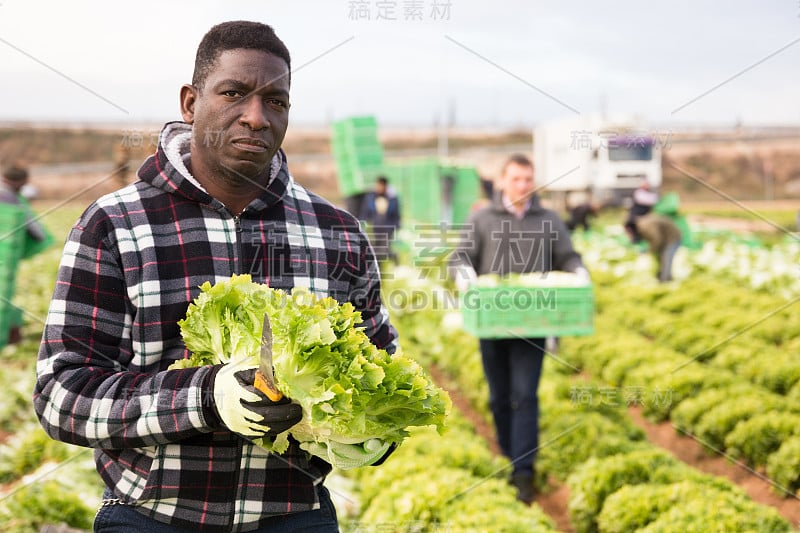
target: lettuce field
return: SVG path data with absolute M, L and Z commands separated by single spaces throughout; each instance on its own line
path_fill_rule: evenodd
M 611 226 L 574 237 L 592 275 L 596 311 L 593 336 L 561 338 L 558 351 L 547 356 L 540 390 L 542 434 L 537 459 L 538 502 L 524 507 L 508 484 L 509 462 L 495 453 L 477 340 L 463 331 L 451 283 L 442 278 L 439 260 L 407 254 L 403 265 L 385 270 L 384 291 L 405 354 L 417 360 L 454 398 L 454 407 L 443 436 L 432 429 L 416 430 L 383 465 L 333 473 L 329 482 L 344 531 L 373 532 L 621 532 L 796 531 L 800 524 L 800 305 L 800 243 L 790 236 L 766 248 L 730 235 L 708 235 L 697 249 L 680 249 L 674 265 L 676 282 L 657 284 L 652 257 L 626 244 L 619 228 Z M 94 469 L 91 451 L 51 441 L 38 426 L 31 404 L 37 349 L 61 251 L 60 244 L 20 265 L 15 303 L 24 310 L 23 341 L 0 351 L 0 529 L 5 532 L 38 532 L 46 524 L 62 524 L 89 531 L 103 489 Z M 62 243 L 80 208 L 62 208 L 43 213 L 43 221 Z M 691 457 L 678 451 L 691 445 L 701 451 Z

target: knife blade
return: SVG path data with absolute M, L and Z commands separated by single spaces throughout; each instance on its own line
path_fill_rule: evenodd
M 268 397 L 271 401 L 276 402 L 282 399 L 283 395 L 277 388 L 275 384 L 273 364 L 273 340 L 271 324 L 268 314 L 265 314 L 263 324 L 261 342 L 259 368 L 256 372 L 254 386 Z

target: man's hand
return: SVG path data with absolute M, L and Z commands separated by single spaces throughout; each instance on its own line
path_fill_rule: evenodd
M 302 419 L 302 410 L 300 406 L 292 403 L 286 397 L 275 403 L 253 386 L 257 366 L 247 364 L 230 362 L 219 366 L 211 381 L 215 410 L 223 424 L 233 432 L 248 438 L 273 437 L 289 429 Z

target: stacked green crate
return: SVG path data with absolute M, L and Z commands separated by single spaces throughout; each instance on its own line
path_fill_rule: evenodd
M 11 327 L 19 318 L 19 310 L 13 306 L 12 302 L 14 294 L 17 267 L 23 253 L 26 234 L 25 225 L 25 213 L 19 206 L 8 204 L 0 204 L 0 348 L 8 343 L 8 334 Z
M 453 201 L 451 222 L 454 224 L 463 224 L 466 220 L 474 205 L 481 195 L 479 174 L 474 167 L 457 167 L 457 177 L 453 194 Z
M 381 174 L 383 165 L 383 150 L 379 140 L 377 123 L 374 117 L 370 116 L 354 117 L 334 122 L 332 128 L 331 145 L 336 164 L 340 191 L 345 196 L 350 196 L 368 191 L 373 188 L 377 176 Z
M 451 165 L 440 165 L 436 158 L 420 158 L 400 163 L 386 163 L 383 168 L 383 172 L 387 177 L 391 185 L 397 190 L 400 201 L 403 225 L 412 229 L 414 224 L 462 224 L 466 219 L 472 206 L 480 194 L 480 186 L 478 174 L 474 168 Z
M 406 205 L 400 208 L 409 221 L 426 224 L 436 224 L 441 222 L 442 210 L 442 194 L 438 160 L 431 158 L 420 158 L 407 163 L 408 171 L 404 185 L 405 190 L 400 196 L 400 201 Z

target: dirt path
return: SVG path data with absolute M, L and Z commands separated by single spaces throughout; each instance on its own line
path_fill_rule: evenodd
M 478 412 L 473 409 L 468 400 L 460 394 L 458 388 L 444 371 L 435 365 L 429 365 L 428 370 L 436 383 L 441 387 L 448 391 L 454 406 L 460 413 L 472 423 L 475 429 L 476 433 L 486 441 L 492 453 L 496 455 L 500 455 L 500 450 L 495 438 L 493 427 Z
M 773 507 L 796 528 L 800 525 L 800 498 L 793 495 L 785 498 L 778 494 L 762 473 L 757 473 L 743 465 L 732 462 L 723 456 L 711 454 L 692 438 L 680 435 L 669 422 L 654 424 L 642 416 L 641 407 L 632 407 L 629 412 L 634 422 L 645 431 L 650 442 L 668 451 L 685 463 L 703 472 L 727 478 L 743 488 L 753 501 Z
M 473 424 L 477 434 L 484 439 L 492 452 L 497 455 L 501 453 L 496 441 L 493 428 L 480 413 L 474 410 L 466 398 L 460 394 L 457 387 L 441 369 L 434 365 L 430 365 L 428 369 L 431 375 L 438 385 L 447 390 L 456 409 Z M 569 493 L 567 486 L 563 484 L 557 484 L 551 480 L 549 486 L 536 496 L 536 503 L 554 522 L 559 531 L 566 533 L 573 533 L 574 529 L 570 522 L 567 508 Z

